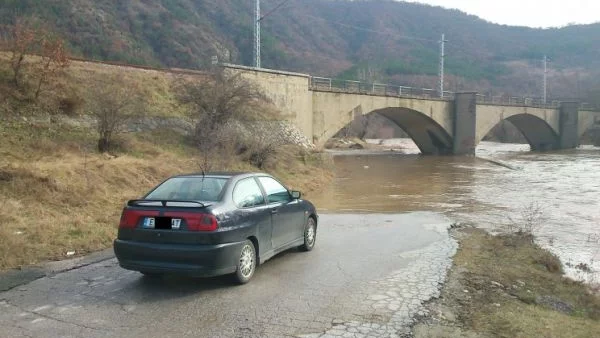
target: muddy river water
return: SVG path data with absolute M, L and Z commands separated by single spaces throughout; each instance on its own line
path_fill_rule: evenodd
M 335 178 L 332 184 L 319 195 L 311 197 L 321 212 L 401 213 L 419 211 L 432 211 L 444 214 L 456 222 L 473 224 L 493 231 L 516 224 L 529 224 L 534 231 L 538 243 L 556 253 L 564 263 L 567 276 L 595 283 L 600 282 L 600 148 L 584 146 L 576 150 L 545 153 L 530 153 L 528 145 L 490 143 L 484 142 L 477 147 L 477 157 L 420 156 L 416 147 L 411 140 L 386 140 L 385 143 L 403 147 L 402 151 L 334 151 Z

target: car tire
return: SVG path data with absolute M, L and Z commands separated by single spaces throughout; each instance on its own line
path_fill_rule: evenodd
M 316 222 L 314 218 L 313 217 L 309 217 L 306 224 L 304 232 L 304 243 L 299 247 L 303 251 L 310 251 L 314 248 L 316 241 L 316 235 L 317 231 Z
M 248 283 L 254 274 L 256 267 L 257 260 L 256 257 L 256 249 L 252 241 L 246 240 L 242 245 L 237 260 L 236 271 L 233 276 L 235 281 L 239 284 L 244 284 Z

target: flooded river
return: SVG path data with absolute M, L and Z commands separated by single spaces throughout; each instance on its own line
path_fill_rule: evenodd
M 572 277 L 590 282 L 600 282 L 600 148 L 585 147 L 575 150 L 547 153 L 531 153 L 528 145 L 503 144 L 484 142 L 477 147 L 477 157 L 453 157 L 419 156 L 417 147 L 409 140 L 387 140 L 403 147 L 403 151 L 338 151 L 334 157 L 336 176 L 334 182 L 321 194 L 311 198 L 322 212 L 395 212 L 430 211 L 442 213 L 457 222 L 468 223 L 493 230 L 513 224 L 531 224 L 540 244 L 556 253 L 565 264 L 566 273 Z M 593 273 L 586 272 L 586 267 L 592 268 Z

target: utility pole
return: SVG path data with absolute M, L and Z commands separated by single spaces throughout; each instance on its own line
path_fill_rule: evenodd
M 543 62 L 544 71 L 543 76 L 543 104 L 546 104 L 547 102 L 547 72 L 548 74 L 547 65 L 548 59 L 546 55 L 544 55 Z
M 255 40 L 254 51 L 254 59 L 256 68 L 261 68 L 261 19 L 260 4 L 260 0 L 256 0 L 255 15 L 255 21 L 254 36 Z
M 445 44 L 448 40 L 445 40 L 445 34 L 442 34 L 442 36 L 440 42 L 440 52 L 439 73 L 439 89 L 440 97 L 443 98 L 444 94 L 444 73 L 445 51 Z

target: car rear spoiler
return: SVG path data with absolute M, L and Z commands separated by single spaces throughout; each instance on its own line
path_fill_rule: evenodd
M 180 204 L 184 203 L 185 204 L 192 204 L 195 206 L 186 206 L 176 205 L 179 207 L 203 207 L 207 206 L 203 203 L 197 201 L 185 200 L 158 200 L 142 199 L 138 199 L 136 200 L 130 200 L 127 202 L 127 206 L 146 206 L 143 204 L 155 203 L 159 203 L 164 207 L 169 206 L 167 205 L 171 203 Z

